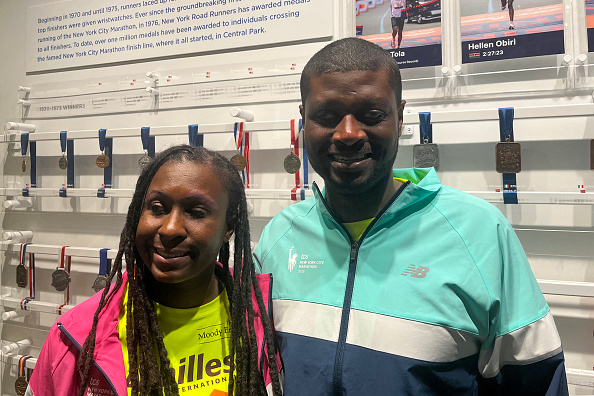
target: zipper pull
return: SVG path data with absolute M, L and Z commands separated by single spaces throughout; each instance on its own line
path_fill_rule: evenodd
M 356 259 L 358 243 L 357 242 L 353 242 L 351 248 L 350 256 L 350 260 L 351 262 L 355 260 Z

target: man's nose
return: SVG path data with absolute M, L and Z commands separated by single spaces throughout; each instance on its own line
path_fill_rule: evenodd
M 346 114 L 343 118 L 339 124 L 337 125 L 333 135 L 333 142 L 341 142 L 345 144 L 350 146 L 355 144 L 366 139 L 366 134 L 363 128 L 361 123 L 351 114 Z

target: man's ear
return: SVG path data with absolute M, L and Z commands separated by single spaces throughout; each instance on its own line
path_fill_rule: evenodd
M 305 117 L 304 109 L 303 105 L 299 105 L 299 110 L 301 117 L 304 123 Z
M 398 136 L 400 137 L 402 132 L 403 118 L 403 110 L 406 104 L 406 100 L 402 100 L 398 111 L 398 120 L 399 118 L 398 125 Z

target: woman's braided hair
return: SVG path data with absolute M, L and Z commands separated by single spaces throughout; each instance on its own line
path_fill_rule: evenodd
M 229 200 L 226 217 L 228 222 L 234 223 L 234 277 L 230 274 L 229 261 L 230 251 L 228 241 L 220 248 L 219 259 L 223 266 L 215 266 L 215 275 L 222 282 L 228 293 L 232 325 L 228 395 L 266 395 L 265 385 L 258 364 L 258 351 L 255 333 L 252 293 L 256 298 L 264 329 L 266 353 L 261 356 L 267 361 L 272 381 L 273 394 L 280 396 L 282 392 L 279 378 L 272 324 L 265 308 L 262 294 L 258 286 L 251 250 L 247 204 L 243 183 L 235 167 L 222 155 L 204 148 L 181 145 L 169 148 L 158 154 L 142 172 L 137 182 L 121 236 L 118 252 L 97 309 L 94 315 L 92 329 L 85 341 L 76 365 L 82 382 L 78 394 L 84 396 L 94 354 L 98 319 L 101 312 L 123 284 L 122 269 L 123 258 L 125 258 L 129 289 L 126 317 L 135 319 L 127 321 L 127 349 L 138 353 L 129 353 L 129 380 L 132 396 L 143 395 L 179 395 L 178 387 L 167 354 L 154 306 L 147 294 L 144 281 L 144 266 L 135 245 L 136 233 L 146 193 L 157 171 L 168 161 L 186 161 L 210 166 L 218 175 L 227 189 Z M 110 287 L 115 277 L 115 285 Z

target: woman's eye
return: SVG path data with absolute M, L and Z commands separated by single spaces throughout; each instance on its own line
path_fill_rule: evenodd
M 156 215 L 160 215 L 165 213 L 164 207 L 159 203 L 155 202 L 148 204 L 148 207 L 152 214 Z
M 196 218 L 203 218 L 206 216 L 206 212 L 202 209 L 193 209 L 188 212 L 191 217 Z

